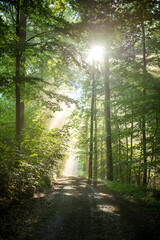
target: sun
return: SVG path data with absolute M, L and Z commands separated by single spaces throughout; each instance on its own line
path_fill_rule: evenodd
M 104 53 L 104 51 L 103 47 L 99 46 L 93 46 L 90 50 L 89 55 L 89 59 L 92 63 L 94 61 L 98 62 L 102 61 Z

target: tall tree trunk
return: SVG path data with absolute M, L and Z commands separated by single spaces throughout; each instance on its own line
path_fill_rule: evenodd
M 130 161 L 129 176 L 129 184 L 131 181 L 132 176 L 131 173 L 132 166 L 133 154 L 133 113 L 134 115 L 133 110 L 133 93 L 132 91 L 131 102 L 131 128 L 130 143 Z
M 119 169 L 119 177 L 121 181 L 122 182 L 123 182 L 122 177 L 123 177 L 122 174 L 122 170 L 121 157 L 122 157 L 121 154 L 121 137 L 119 132 L 118 143 L 118 155 Z
M 100 145 L 100 150 L 101 148 L 100 153 L 100 165 L 101 175 L 101 179 L 104 179 L 104 168 L 103 155 L 103 135 L 101 136 Z
M 25 57 L 22 58 L 22 53 L 24 50 L 25 43 L 26 39 L 26 20 L 25 16 L 21 13 L 20 6 L 20 1 L 18 5 L 17 3 L 16 25 L 16 35 L 17 39 L 16 54 L 16 80 L 15 85 L 16 105 L 16 138 L 18 142 L 18 149 L 20 146 L 20 135 L 21 131 L 24 126 L 24 103 L 25 102 L 21 101 L 21 86 L 25 87 L 23 86 L 25 85 L 20 83 L 22 83 L 22 79 L 21 79 L 25 74 Z
M 89 161 L 89 179 L 93 178 L 92 177 L 92 173 L 93 157 L 93 137 L 94 121 L 94 109 L 95 93 L 95 72 L 94 67 L 95 69 L 94 63 L 92 67 L 93 74 L 92 77 L 92 91 L 91 106 L 91 115 L 90 130 L 90 146 Z
M 20 31 L 20 8 L 19 3 L 17 7 L 16 22 L 16 42 L 17 40 L 16 49 L 16 81 L 15 85 L 16 103 L 16 136 L 18 143 L 19 141 L 21 129 L 21 117 L 20 112 L 21 114 L 20 97 L 20 51 L 19 47 Z M 19 143 L 18 146 L 19 148 Z
M 26 17 L 21 11 L 20 14 L 20 36 L 21 52 L 20 69 L 20 73 L 22 78 L 21 81 L 22 81 L 21 88 L 23 87 L 24 90 L 25 86 L 24 79 L 23 79 L 25 75 L 25 56 L 23 56 L 23 52 L 25 51 L 26 33 Z M 21 122 L 21 131 L 24 127 L 24 102 L 21 98 L 21 112 L 20 116 Z
M 86 146 L 86 167 L 85 172 L 88 173 L 89 169 L 89 156 L 88 158 L 89 154 L 88 156 L 89 151 L 88 138 L 88 134 L 89 136 L 88 131 L 88 127 L 89 115 L 87 110 L 86 112 L 86 124 L 85 122 L 86 126 L 86 130 L 85 128 L 86 133 L 86 137 L 87 141 Z
M 144 104 L 143 110 L 142 125 L 143 144 L 143 159 L 144 163 L 143 180 L 143 185 L 147 185 L 147 163 L 146 146 L 146 126 L 145 111 L 146 109 Z M 142 19 L 142 29 L 143 45 L 143 69 L 144 77 L 145 78 L 146 69 L 146 44 L 145 31 L 144 22 Z M 144 102 L 145 104 L 146 95 L 146 91 L 144 86 L 143 94 L 144 98 Z M 144 79 L 144 81 L 146 80 Z
M 155 163 L 156 163 L 154 168 L 154 172 L 156 173 L 159 167 L 158 162 L 159 164 L 159 159 L 160 145 L 160 141 L 159 126 L 159 119 L 157 114 L 156 117 L 156 125 L 155 140 L 154 152 L 155 151 L 154 153 L 155 157 Z M 156 184 L 156 178 L 158 177 L 157 174 L 154 174 L 153 181 L 153 187 L 157 187 Z
M 94 112 L 94 117 L 95 129 L 94 144 L 94 179 L 97 179 L 97 116 L 96 101 L 96 89 L 95 90 L 95 97 Z M 96 88 L 96 85 L 95 87 Z
M 112 181 L 113 179 L 113 169 L 112 156 L 112 152 L 111 135 L 111 129 L 110 112 L 110 91 L 109 74 L 109 64 L 108 60 L 106 60 L 105 69 L 105 116 L 106 134 L 106 142 L 107 160 L 107 180 Z
M 128 144 L 129 146 L 128 141 L 128 136 L 126 136 L 126 161 L 127 169 L 126 174 L 126 178 L 127 184 L 129 181 L 129 148 Z M 128 130 L 127 126 L 125 123 L 126 127 L 125 125 L 126 129 L 127 130 Z
M 119 172 L 119 137 L 117 137 L 116 140 L 116 167 L 115 171 L 116 169 L 115 173 L 116 171 L 115 177 L 116 179 L 114 180 L 119 180 L 120 175 Z M 118 133 L 118 128 L 116 124 L 116 130 Z
M 128 184 L 129 180 L 129 151 L 128 136 L 128 129 L 126 121 L 125 122 L 126 139 L 126 164 L 127 168 L 126 175 L 126 181 Z M 126 116 L 126 107 L 125 109 L 125 118 Z

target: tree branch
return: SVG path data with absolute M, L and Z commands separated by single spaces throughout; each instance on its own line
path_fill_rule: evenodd
M 39 33 L 26 40 L 26 43 L 33 39 L 34 38 L 35 38 L 46 33 L 46 30 L 45 32 Z

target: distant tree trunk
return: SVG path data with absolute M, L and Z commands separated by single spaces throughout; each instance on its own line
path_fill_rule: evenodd
M 84 170 L 87 175 L 89 171 L 89 148 L 88 141 L 89 135 L 88 137 L 89 133 L 88 134 L 89 129 L 88 124 L 89 120 L 89 116 L 90 117 L 87 109 L 86 111 L 85 122 L 85 126 L 86 140 L 86 160 L 85 169 Z
M 101 136 L 100 145 L 100 165 L 101 169 L 100 167 L 101 171 L 101 179 L 104 179 L 104 168 L 103 155 L 103 135 Z
M 20 13 L 20 36 L 21 52 L 20 69 L 21 77 L 22 77 L 21 81 L 22 81 L 21 87 L 25 88 L 25 86 L 24 79 L 23 79 L 25 75 L 25 56 L 23 56 L 23 54 L 25 50 L 26 34 L 26 16 L 22 13 Z M 24 127 L 24 102 L 25 101 L 21 100 L 21 112 L 20 116 L 21 122 L 21 131 Z
M 117 136 L 115 140 L 115 149 L 116 153 L 115 160 L 116 158 L 115 167 L 115 179 L 119 181 L 120 176 L 119 169 L 119 164 L 120 166 L 119 161 L 119 136 Z M 116 127 L 116 131 L 119 135 L 119 129 L 118 122 L 115 123 Z
M 126 181 L 129 182 L 129 151 L 128 136 L 128 132 L 127 134 L 128 129 L 126 121 L 125 120 L 125 124 L 126 138 L 126 164 L 127 168 L 126 175 Z M 126 108 L 125 110 L 125 118 L 126 116 Z
M 93 178 L 92 177 L 92 173 L 93 157 L 93 137 L 94 121 L 94 109 L 95 93 L 95 71 L 94 69 L 95 67 L 93 63 L 93 70 L 92 68 L 93 73 L 92 78 L 92 91 L 91 106 L 91 115 L 90 130 L 90 146 L 89 161 L 89 179 Z
M 17 39 L 16 53 L 16 78 L 15 85 L 16 105 L 16 138 L 18 142 L 18 149 L 20 146 L 20 135 L 21 131 L 24 126 L 24 103 L 25 102 L 21 101 L 21 86 L 25 87 L 24 86 L 24 84 L 22 84 L 22 79 L 21 79 L 25 74 L 25 57 L 22 58 L 22 52 L 23 54 L 26 38 L 26 20 L 25 16 L 21 13 L 20 6 L 20 1 L 18 5 L 17 3 L 16 25 L 16 35 Z
M 151 168 L 149 168 L 148 171 L 148 181 L 146 182 L 150 183 L 150 187 L 152 185 L 151 172 Z M 154 146 L 154 137 L 153 139 L 152 152 L 152 153 L 151 157 L 150 162 L 152 166 L 154 155 L 154 151 L 155 153 Z
M 17 7 L 16 22 L 16 42 L 17 40 L 16 49 L 16 80 L 15 87 L 16 87 L 15 91 L 16 97 L 16 137 L 18 141 L 19 141 L 21 129 L 21 114 L 20 97 L 20 51 L 19 47 L 20 31 L 20 6 L 18 3 Z
M 143 159 L 144 163 L 143 180 L 143 185 L 147 185 L 147 163 L 146 146 L 146 124 L 145 113 L 146 109 L 144 104 L 143 110 L 142 125 L 143 144 Z M 142 19 L 142 29 L 143 45 L 143 69 L 144 77 L 145 78 L 146 69 L 146 46 L 145 31 L 144 22 Z M 144 98 L 144 102 L 145 102 L 146 96 L 146 91 L 144 86 L 143 94 Z M 144 81 L 146 80 L 144 79 Z
M 86 124 L 85 122 L 86 126 L 86 130 L 85 128 L 86 133 L 86 137 L 87 141 L 86 146 L 86 167 L 85 172 L 88 173 L 89 169 L 89 160 L 88 155 L 89 151 L 88 140 L 88 127 L 89 115 L 87 111 L 86 114 Z
M 156 120 L 155 118 L 156 122 L 156 127 L 155 138 L 154 153 L 155 158 L 154 171 L 155 173 L 159 171 L 158 168 L 159 170 L 159 161 L 160 145 L 160 139 L 159 124 L 159 119 L 157 114 L 156 116 Z M 156 173 L 153 178 L 153 187 L 157 187 L 156 184 L 157 184 L 156 182 L 156 178 L 158 177 Z
M 121 141 L 120 134 L 119 132 L 118 143 L 118 155 L 119 169 L 119 177 L 122 183 L 122 171 L 121 158 Z
M 133 94 L 132 92 L 131 103 L 131 128 L 130 143 L 130 161 L 129 176 L 129 184 L 131 181 L 132 176 L 131 173 L 132 166 L 133 152 Z
M 94 117 L 95 129 L 94 144 L 94 179 L 97 179 L 97 116 L 96 101 L 96 88 L 95 91 L 95 97 L 94 112 Z
M 106 134 L 106 142 L 107 160 L 107 180 L 112 181 L 113 179 L 113 169 L 112 156 L 112 152 L 111 135 L 111 128 L 110 111 L 110 91 L 109 74 L 109 64 L 108 60 L 106 60 L 105 69 L 105 103 L 105 116 Z
M 126 177 L 126 181 L 129 182 L 129 149 L 128 144 L 129 146 L 128 141 L 128 136 L 126 136 L 126 160 L 127 170 Z M 126 128 L 127 130 L 127 125 Z

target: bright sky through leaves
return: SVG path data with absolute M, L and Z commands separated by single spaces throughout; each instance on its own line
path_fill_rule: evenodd
M 104 51 L 102 47 L 100 46 L 93 46 L 90 51 L 89 54 L 89 61 L 93 62 L 91 61 L 97 61 L 98 62 L 102 61 L 104 53 Z

